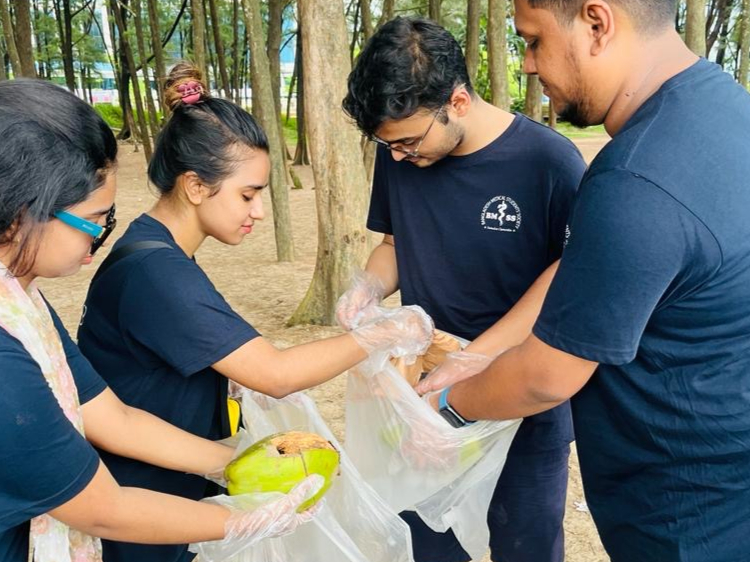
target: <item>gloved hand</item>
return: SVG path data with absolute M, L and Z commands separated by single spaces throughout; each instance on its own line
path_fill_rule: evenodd
M 382 350 L 388 350 L 392 357 L 414 357 L 424 354 L 432 341 L 434 325 L 431 319 L 420 306 L 407 306 L 398 308 L 375 307 L 376 314 L 373 319 L 350 332 L 359 345 L 369 354 Z
M 371 273 L 364 271 L 359 271 L 354 274 L 352 283 L 349 289 L 341 295 L 336 306 L 336 318 L 340 325 L 347 330 L 353 330 L 371 316 L 366 313 L 370 307 L 377 307 L 383 300 L 385 289 L 381 280 Z
M 201 500 L 207 502 L 222 505 L 230 509 L 231 514 L 225 525 L 225 536 L 223 540 L 194 543 L 189 546 L 190 552 L 197 553 L 202 562 L 219 562 L 234 555 L 266 538 L 283 536 L 294 532 L 299 525 L 309 522 L 314 516 L 316 511 L 315 507 L 302 513 L 296 513 L 299 506 L 317 493 L 324 484 L 324 478 L 314 473 L 301 482 L 287 494 L 267 503 L 268 494 L 246 494 L 235 496 L 218 496 Z
M 468 378 L 484 370 L 494 359 L 490 357 L 482 354 L 473 353 L 465 351 L 456 351 L 448 354 L 444 362 L 431 371 L 427 377 L 417 384 L 415 388 L 418 393 L 422 395 L 440 390 L 446 387 Z

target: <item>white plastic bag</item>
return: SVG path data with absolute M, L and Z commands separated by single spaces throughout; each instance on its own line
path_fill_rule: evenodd
M 482 559 L 489 545 L 489 531 L 486 520 L 490 501 L 511 444 L 521 420 L 499 421 L 480 421 L 464 428 L 453 428 L 420 397 L 392 364 L 385 353 L 374 355 L 349 372 L 346 405 L 346 451 L 364 478 L 394 511 L 414 510 L 435 531 L 443 532 L 451 528 L 466 551 L 475 559 Z
M 340 453 L 340 474 L 319 504 L 319 508 L 312 521 L 300 527 L 292 534 L 279 538 L 266 539 L 230 559 L 237 562 L 413 562 L 409 527 L 382 500 L 363 479 L 320 415 L 313 401 L 304 394 L 298 393 L 279 400 L 245 389 L 242 393 L 243 424 L 247 432 L 242 438 L 242 448 L 273 433 L 295 430 L 313 432 L 329 440 Z M 278 494 L 267 494 L 274 498 Z

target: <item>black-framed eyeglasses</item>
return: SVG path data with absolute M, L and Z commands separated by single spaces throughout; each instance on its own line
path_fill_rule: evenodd
M 387 149 L 392 151 L 396 151 L 404 154 L 408 157 L 417 158 L 421 147 L 426 137 L 429 133 L 435 122 L 445 106 L 442 106 L 435 112 L 430 124 L 423 135 L 422 135 L 413 151 L 406 150 L 403 146 L 397 146 L 403 144 L 399 142 L 390 143 L 373 135 L 370 138 L 371 141 L 383 146 Z
M 416 148 L 412 151 L 407 150 L 401 146 L 404 143 L 396 142 L 388 142 L 373 135 L 369 137 L 369 140 L 375 143 L 384 146 L 387 150 L 396 151 L 404 154 L 408 157 L 417 158 L 419 154 L 419 151 L 426 137 L 429 133 L 435 122 L 446 106 L 444 103 L 434 114 L 433 118 L 425 132 L 418 141 Z M 462 83 L 452 89 L 445 103 L 447 104 L 456 90 L 465 86 L 466 85 Z
M 98 224 L 84 219 L 66 211 L 59 211 L 53 215 L 66 224 L 93 237 L 91 245 L 90 254 L 92 257 L 108 238 L 116 227 L 117 221 L 115 217 L 116 209 L 114 203 L 107 213 L 104 227 Z

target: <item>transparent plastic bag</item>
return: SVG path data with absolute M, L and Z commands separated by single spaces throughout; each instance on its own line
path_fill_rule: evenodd
M 466 551 L 475 559 L 482 559 L 488 547 L 489 535 L 486 518 L 493 491 L 503 467 L 511 444 L 521 420 L 497 421 L 480 421 L 464 428 L 453 428 L 418 395 L 404 376 L 384 352 L 372 356 L 349 372 L 346 405 L 346 451 L 364 478 L 394 511 L 414 510 L 434 531 L 443 532 L 451 528 Z
M 275 399 L 245 388 L 241 394 L 244 430 L 241 434 L 240 450 L 269 435 L 292 430 L 314 432 L 329 440 L 340 453 L 340 473 L 322 500 L 316 505 L 317 511 L 311 521 L 297 528 L 294 533 L 278 538 L 265 539 L 231 558 L 235 562 L 413 562 L 409 527 L 382 500 L 363 479 L 320 415 L 312 399 L 299 392 L 282 399 Z M 272 498 L 277 498 L 279 494 L 265 494 Z

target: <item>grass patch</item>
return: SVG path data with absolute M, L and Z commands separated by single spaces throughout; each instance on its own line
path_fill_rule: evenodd
M 296 117 L 290 117 L 288 121 L 282 116 L 282 130 L 284 137 L 284 139 L 288 146 L 292 147 L 291 150 L 296 146 L 297 142 L 297 121 Z
M 558 122 L 557 125 L 556 130 L 565 136 L 571 139 L 582 138 L 587 138 L 606 134 L 606 132 L 603 125 L 592 126 L 584 129 L 580 129 L 571 125 L 570 123 L 564 122 Z

